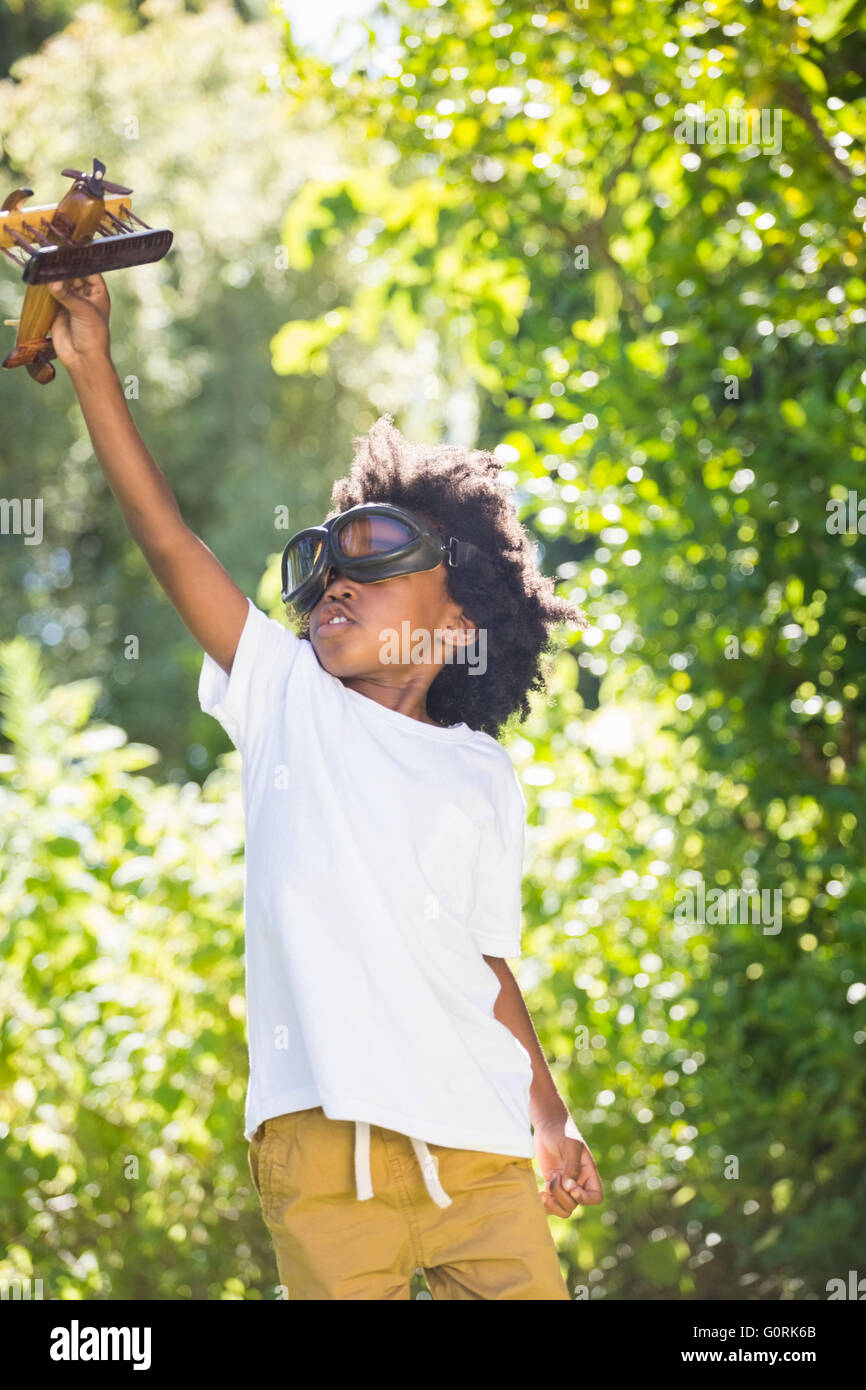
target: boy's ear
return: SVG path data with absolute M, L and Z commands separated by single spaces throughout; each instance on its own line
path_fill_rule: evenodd
M 458 618 L 458 624 L 470 630 L 470 640 L 474 635 L 478 625 L 473 617 L 464 610 L 461 611 Z
M 455 628 L 450 630 L 456 645 L 469 646 L 476 640 L 476 626 L 473 620 L 466 613 L 461 613 L 456 623 Z

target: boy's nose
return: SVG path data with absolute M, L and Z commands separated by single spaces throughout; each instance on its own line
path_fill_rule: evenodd
M 342 570 L 335 566 L 327 568 L 324 578 L 323 597 L 326 596 L 333 585 L 339 586 L 342 583 L 354 583 Z

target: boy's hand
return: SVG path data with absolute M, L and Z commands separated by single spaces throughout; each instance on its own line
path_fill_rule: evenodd
M 61 306 L 51 328 L 51 337 L 58 358 L 69 371 L 110 355 L 109 317 L 111 300 L 102 274 L 94 274 L 87 277 L 49 282 L 46 287 Z
M 577 1206 L 599 1204 L 604 1200 L 598 1172 L 588 1146 L 582 1138 L 571 1116 L 557 1116 L 534 1126 L 535 1155 L 538 1166 L 547 1183 L 539 1192 L 547 1215 L 569 1218 Z

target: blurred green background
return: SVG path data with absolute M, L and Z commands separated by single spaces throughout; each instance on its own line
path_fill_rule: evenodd
M 176 234 L 167 259 L 111 277 L 113 354 L 139 428 L 192 526 L 251 598 L 279 617 L 278 561 L 287 532 L 319 520 L 351 457 L 351 439 L 388 410 L 409 437 L 498 449 L 547 573 L 592 616 L 586 633 L 559 633 L 549 699 L 504 736 L 530 807 L 520 982 L 560 1090 L 591 1143 L 606 1201 L 551 1227 L 574 1298 L 814 1300 L 862 1260 L 866 1190 L 863 1051 L 866 1035 L 864 828 L 866 225 L 864 0 L 672 3 L 479 0 L 332 4 L 8 1 L 0 14 L 3 181 L 49 203 L 67 187 L 58 170 L 102 157 L 111 179 L 132 185 L 139 216 Z M 0 1282 L 41 1277 L 46 1299 L 273 1298 L 276 1265 L 247 1169 L 242 1123 L 246 1068 L 242 952 L 243 829 L 237 755 L 195 698 L 202 656 L 130 538 L 96 461 L 64 369 L 46 389 L 19 372 L 1 377 L 0 495 L 45 500 L 42 544 L 0 533 Z M 700 886 L 780 894 L 782 923 L 680 921 L 677 895 Z M 760 140 L 713 139 L 712 114 L 741 110 L 768 121 Z M 3 317 L 18 317 L 23 287 L 9 262 L 0 283 Z M 828 506 L 854 492 L 851 528 L 830 530 Z

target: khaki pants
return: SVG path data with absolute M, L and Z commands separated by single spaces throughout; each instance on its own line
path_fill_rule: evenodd
M 423 1269 L 434 1299 L 568 1300 L 569 1296 L 530 1159 L 428 1144 L 443 1188 L 453 1201 L 444 1209 L 431 1200 L 409 1136 L 370 1124 L 370 1168 L 374 1197 L 358 1200 L 354 1171 L 355 1122 L 330 1119 L 319 1106 L 269 1118 L 254 1133 L 248 1153 L 251 1175 L 276 1252 L 279 1280 L 291 1300 L 410 1300 L 410 1281 L 415 1268 Z

